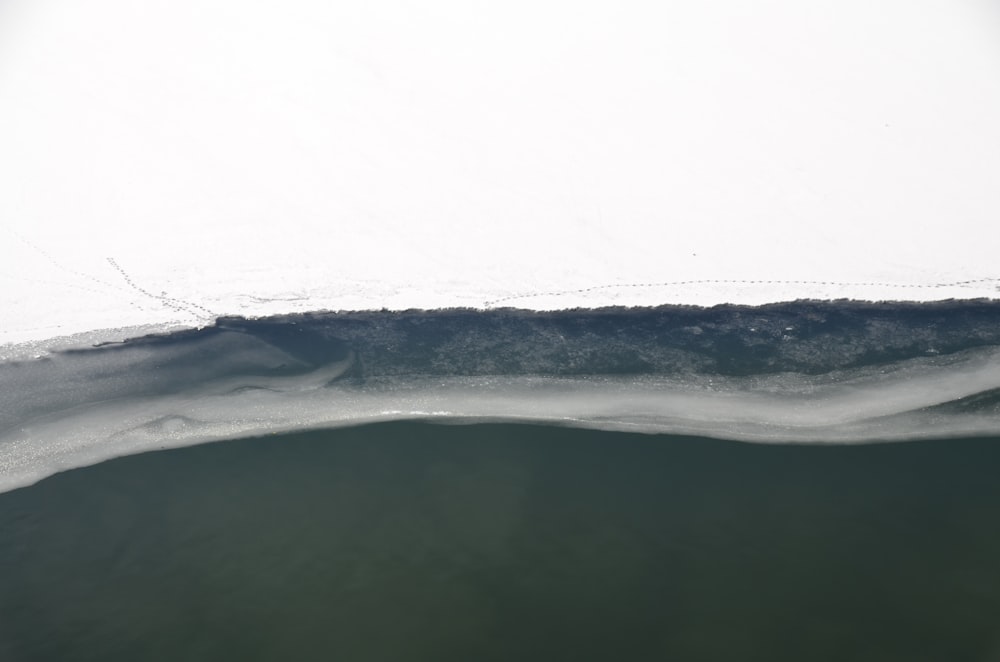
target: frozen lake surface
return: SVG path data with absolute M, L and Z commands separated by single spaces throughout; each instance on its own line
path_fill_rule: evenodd
M 258 319 L 224 318 L 211 327 L 10 359 L 0 366 L 0 490 L 31 483 L 52 473 L 125 454 L 241 437 L 405 419 L 520 421 L 614 430 L 696 435 L 761 442 L 864 442 L 997 434 L 1000 411 L 1000 303 L 984 301 L 931 304 L 869 304 L 853 302 L 805 302 L 759 306 L 624 308 L 547 312 L 507 309 L 324 313 Z

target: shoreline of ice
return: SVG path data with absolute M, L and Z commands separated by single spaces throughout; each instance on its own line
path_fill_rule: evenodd
M 941 390 L 941 374 L 924 379 L 914 387 L 905 371 L 894 376 L 889 384 L 859 386 L 864 377 L 825 387 L 794 380 L 809 391 L 805 396 L 790 391 L 750 394 L 745 380 L 715 380 L 710 387 L 651 380 L 508 378 L 399 380 L 365 390 L 295 384 L 293 379 L 280 388 L 265 380 L 192 395 L 127 399 L 31 420 L 0 435 L 0 492 L 25 486 L 58 472 L 94 464 L 120 456 L 220 441 L 401 420 L 420 420 L 465 424 L 484 422 L 551 424 L 602 430 L 697 436 L 757 443 L 834 444 L 901 442 L 955 437 L 996 436 L 999 420 L 996 414 L 939 414 L 927 409 L 1000 387 L 1000 361 L 994 353 L 985 369 L 955 374 Z
M 671 305 L 707 308 L 722 305 L 742 305 L 757 306 L 805 301 L 853 301 L 867 303 L 935 303 L 945 301 L 1000 300 L 1000 277 L 979 277 L 943 282 L 858 283 L 833 281 L 713 279 L 659 283 L 620 283 L 544 289 L 520 293 L 502 289 L 472 292 L 412 291 L 402 292 L 375 288 L 371 294 L 349 296 L 317 289 L 294 303 L 274 292 L 262 296 L 216 294 L 212 282 L 176 301 L 186 308 L 170 307 L 98 307 L 64 316 L 62 306 L 67 303 L 51 292 L 18 307 L 21 315 L 7 317 L 0 331 L 0 361 L 57 348 L 120 341 L 149 334 L 209 326 L 222 317 L 266 318 L 277 315 L 322 312 L 398 311 L 468 308 L 486 311 L 510 307 L 541 312 L 612 307 L 650 307 Z
M 875 304 L 812 302 L 765 307 L 618 309 L 555 312 L 458 310 L 295 315 L 263 320 L 229 318 L 201 331 L 188 330 L 0 363 L 0 491 L 26 485 L 56 472 L 145 451 L 277 433 L 415 419 L 457 423 L 489 421 L 524 422 L 660 434 L 682 434 L 764 443 L 861 443 L 988 435 L 1000 431 L 1000 302 L 955 302 L 938 304 Z

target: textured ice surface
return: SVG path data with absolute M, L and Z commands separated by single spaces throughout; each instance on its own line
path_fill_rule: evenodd
M 306 315 L 263 320 L 225 319 L 215 327 L 0 363 L 0 490 L 27 484 L 60 470 L 147 450 L 276 432 L 400 419 L 532 421 L 607 429 L 693 434 L 761 442 L 864 442 L 997 433 L 1000 421 L 1000 304 L 983 302 L 918 306 L 810 303 L 763 307 L 675 308 L 534 313 L 526 311 L 456 311 Z

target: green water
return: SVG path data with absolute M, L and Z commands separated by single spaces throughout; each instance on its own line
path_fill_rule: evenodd
M 1000 439 L 952 440 L 857 447 L 791 447 L 512 425 L 441 426 L 399 423 L 224 443 L 141 455 L 55 476 L 32 487 L 0 495 L 0 660 L 742 660 L 1000 661 Z

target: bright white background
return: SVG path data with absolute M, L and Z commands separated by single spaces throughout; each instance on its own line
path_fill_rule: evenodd
M 788 0 L 680 2 L 305 0 L 4 0 L 0 5 L 0 344 L 134 324 L 203 323 L 218 313 L 261 314 L 299 310 L 485 305 L 490 302 L 538 308 L 604 304 L 760 302 L 802 297 L 933 299 L 1000 295 L 1000 268 L 1000 5 L 990 0 Z

